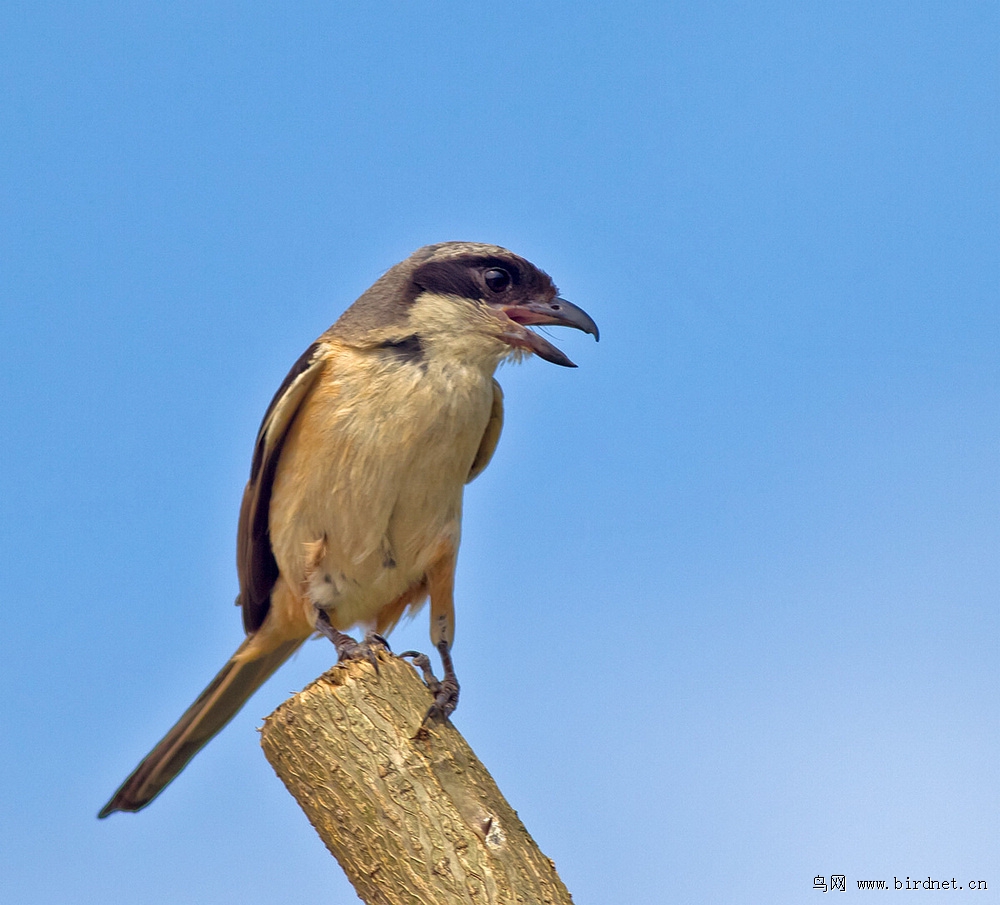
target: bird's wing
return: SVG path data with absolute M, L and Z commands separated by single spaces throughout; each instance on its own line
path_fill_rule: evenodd
M 494 378 L 493 383 L 493 399 L 490 417 L 466 481 L 467 484 L 478 477 L 490 462 L 496 449 L 502 429 L 504 416 L 503 393 L 499 384 Z
M 323 369 L 327 347 L 321 341 L 311 345 L 293 366 L 273 398 L 264 416 L 257 436 L 252 462 L 250 478 L 245 488 L 240 511 L 237 540 L 237 563 L 240 592 L 237 602 L 242 608 L 244 627 L 248 633 L 256 631 L 262 624 L 268 612 L 271 592 L 279 573 L 269 537 L 269 511 L 273 484 L 284 440 L 304 400 L 315 385 Z

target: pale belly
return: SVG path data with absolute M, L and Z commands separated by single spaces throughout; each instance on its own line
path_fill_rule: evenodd
M 490 415 L 493 394 L 491 376 L 475 368 L 441 374 L 431 367 L 424 371 L 414 368 L 367 376 L 356 388 L 343 383 L 315 394 L 293 429 L 319 438 L 310 455 L 283 456 L 271 507 L 272 543 L 282 576 L 293 580 L 308 605 L 323 607 L 333 625 L 343 631 L 358 624 L 373 624 L 380 610 L 421 580 L 444 544 L 459 546 L 464 485 Z M 289 448 L 306 450 L 306 445 L 293 443 Z

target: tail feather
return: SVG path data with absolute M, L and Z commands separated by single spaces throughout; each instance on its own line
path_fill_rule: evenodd
M 103 818 L 116 811 L 138 811 L 150 803 L 181 771 L 196 753 L 233 718 L 251 696 L 302 643 L 304 639 L 287 642 L 272 652 L 254 660 L 239 663 L 232 657 L 177 722 L 137 767 L 97 815 Z

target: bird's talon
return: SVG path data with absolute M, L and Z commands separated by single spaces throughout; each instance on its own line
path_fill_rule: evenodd
M 443 722 L 447 720 L 457 707 L 459 695 L 459 687 L 457 682 L 452 679 L 446 678 L 439 683 L 434 702 L 428 710 L 421 725 L 425 726 L 428 722 L 434 721 Z
M 333 627 L 325 610 L 318 608 L 316 623 L 316 629 L 333 643 L 337 652 L 339 663 L 349 660 L 365 660 L 372 665 L 376 673 L 380 675 L 380 670 L 377 658 L 376 645 L 382 649 L 389 650 L 388 644 L 382 636 L 372 631 L 367 633 L 363 642 L 357 642 L 350 636 Z
M 360 643 L 352 641 L 351 645 L 338 646 L 338 663 L 353 660 L 365 661 L 371 664 L 377 675 L 380 675 L 380 669 L 377 657 L 377 652 L 367 641 Z
M 425 685 L 430 691 L 432 695 L 436 696 L 441 685 L 440 681 L 436 678 L 432 670 L 429 658 L 421 652 L 411 650 L 402 653 L 398 656 L 402 659 L 410 659 L 414 668 L 420 670 Z

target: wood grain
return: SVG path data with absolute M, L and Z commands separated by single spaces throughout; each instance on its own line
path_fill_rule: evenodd
M 563 905 L 572 901 L 552 862 L 541 853 L 481 762 L 450 722 L 420 726 L 432 697 L 409 663 L 386 653 L 378 653 L 379 673 L 367 661 L 348 661 L 337 666 L 281 706 L 264 723 L 261 743 L 267 758 L 349 878 L 361 898 L 370 905 L 428 905 L 462 903 L 481 905 Z

